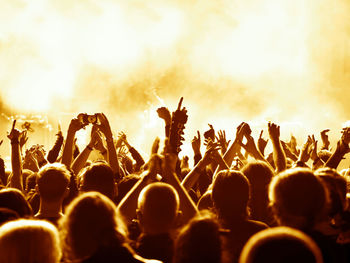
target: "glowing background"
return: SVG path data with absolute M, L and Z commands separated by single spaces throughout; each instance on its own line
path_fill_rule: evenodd
M 282 138 L 287 139 L 292 131 L 300 138 L 310 133 L 317 133 L 324 128 L 332 128 L 331 137 L 338 138 L 339 128 L 348 118 L 350 94 L 350 4 L 348 0 L 208 0 L 204 1 L 154 0 L 145 1 L 139 0 L 0 0 L 0 110 L 8 116 L 18 113 L 32 113 L 46 115 L 54 128 L 49 137 L 53 143 L 56 124 L 60 121 L 65 132 L 70 119 L 79 112 L 106 112 L 115 131 L 125 130 L 131 143 L 148 155 L 152 139 L 157 135 L 163 135 L 163 123 L 156 116 L 155 109 L 164 103 L 174 110 L 179 97 L 184 96 L 184 104 L 190 113 L 186 131 L 187 145 L 184 150 L 190 153 L 190 140 L 198 129 L 205 131 L 208 122 L 218 129 L 226 129 L 231 139 L 236 125 L 243 120 L 248 121 L 258 134 L 259 129 L 266 126 L 266 120 L 277 121 L 282 127 Z M 5 118 L 1 118 L 1 138 L 5 137 L 11 123 Z M 33 134 L 30 143 L 37 143 L 44 139 Z M 8 154 L 9 147 L 5 144 L 0 148 L 2 154 Z

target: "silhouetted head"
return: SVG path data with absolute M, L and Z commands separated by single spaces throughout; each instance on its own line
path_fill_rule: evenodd
M 326 192 L 319 178 L 316 177 L 311 170 L 303 168 L 293 168 L 285 171 L 274 177 L 270 185 L 269 196 L 270 202 L 275 217 L 280 225 L 290 226 L 296 228 L 304 230 L 311 229 L 324 211 L 326 203 Z
M 204 262 L 209 263 L 221 263 L 221 242 L 220 238 L 219 225 L 217 221 L 209 213 L 205 213 L 191 220 L 181 231 L 176 240 L 175 244 L 174 259 L 173 263 L 200 263 Z
M 329 199 L 328 198 L 329 203 L 328 208 L 328 215 L 332 217 L 343 212 L 347 206 L 346 193 L 347 195 L 347 182 L 345 178 L 338 173 L 335 169 L 329 168 L 321 168 L 315 171 L 315 175 L 319 177 L 322 181 L 327 191 Z
M 319 248 L 313 240 L 305 234 L 295 229 L 287 227 L 277 227 L 260 231 L 251 237 L 245 245 L 241 253 L 239 263 L 263 263 L 267 262 L 272 263 L 322 263 L 323 261 L 321 252 Z
M 116 207 L 112 201 L 104 195 L 97 192 L 87 192 L 74 199 L 66 209 L 66 214 L 59 220 L 59 227 L 65 256 L 70 260 L 79 260 L 92 256 L 100 247 L 107 247 L 112 244 L 121 245 L 124 241 L 123 237 L 119 232 L 117 220 Z
M 48 164 L 41 168 L 37 176 L 37 184 L 39 193 L 42 200 L 49 202 L 58 202 L 63 200 L 65 196 L 68 192 L 68 187 L 70 180 L 70 173 L 63 164 L 57 163 Z
M 224 170 L 219 172 L 215 178 L 213 184 L 212 194 L 212 198 L 214 206 L 217 211 L 219 216 L 225 221 L 229 222 L 229 221 L 241 218 L 246 218 L 248 214 L 248 207 L 247 207 L 250 196 L 250 187 L 249 182 L 242 172 L 238 171 L 228 170 Z
M 268 186 L 270 182 L 274 175 L 274 172 L 271 167 L 264 162 L 260 161 L 254 161 L 247 163 L 241 170 L 243 173 L 248 179 L 250 183 L 252 191 L 268 191 Z
M 56 263 L 60 262 L 61 254 L 58 232 L 56 228 L 49 222 L 38 220 L 23 220 L 12 221 L 5 224 L 0 227 L 0 262 L 13 263 Z
M 114 178 L 114 174 L 110 166 L 106 164 L 101 162 L 97 162 L 85 168 L 80 174 L 80 190 L 84 192 L 92 191 L 96 191 L 101 193 L 108 197 L 112 200 L 115 200 L 116 194 L 116 187 Z
M 167 233 L 173 228 L 178 215 L 179 209 L 179 199 L 178 195 L 176 191 L 171 185 L 164 183 L 153 183 L 145 187 L 141 192 L 138 199 L 138 210 L 137 212 L 140 225 L 144 232 L 154 234 Z
M 6 188 L 1 190 L 0 191 L 0 207 L 7 208 L 8 208 L 14 211 L 22 218 L 24 218 L 32 216 L 32 209 L 26 200 L 25 197 L 22 192 L 17 189 L 13 188 Z

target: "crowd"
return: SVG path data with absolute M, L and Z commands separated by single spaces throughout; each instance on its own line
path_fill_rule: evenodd
M 350 209 L 348 204 L 350 175 L 349 169 L 337 170 L 339 164 L 350 150 L 350 128 L 344 128 L 334 150 L 331 151 L 328 130 L 319 131 L 320 141 L 311 134 L 303 145 L 298 145 L 293 135 L 289 142 L 280 140 L 280 127 L 274 123 L 267 123 L 269 139 L 265 139 L 262 132 L 257 140 L 253 138 L 249 123 L 243 122 L 231 134 L 236 137 L 230 143 L 226 138 L 226 131 L 216 131 L 211 124 L 205 133 L 198 132 L 191 142 L 195 166 L 190 167 L 189 156 L 179 157 L 188 116 L 181 99 L 177 109 L 171 113 L 167 107 L 157 109 L 158 116 L 164 121 L 165 135 L 164 148 L 160 149 L 159 134 L 155 134 L 150 159 L 146 160 L 129 142 L 125 133 L 121 132 L 115 139 L 108 119 L 102 112 L 93 115 L 81 114 L 72 119 L 65 135 L 59 131 L 54 145 L 46 151 L 42 145 L 34 145 L 25 149 L 28 133 L 16 129 L 16 119 L 7 135 L 11 145 L 11 167 L 5 167 L 2 158 L 0 164 L 0 262 L 13 263 L 54 263 L 63 262 L 92 263 L 113 262 L 216 263 L 237 262 L 241 263 L 274 262 L 334 262 L 339 263 L 350 262 Z M 76 146 L 77 132 L 88 125 L 92 126 L 89 142 L 82 150 Z M 102 159 L 92 161 L 89 157 L 92 151 L 98 151 Z M 272 143 L 272 153 L 266 153 L 268 141 Z M 206 152 L 200 152 L 203 144 Z

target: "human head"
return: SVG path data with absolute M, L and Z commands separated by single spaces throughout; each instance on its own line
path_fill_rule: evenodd
M 38 220 L 28 220 L 20 219 L 22 220 L 11 221 L 5 224 L 0 227 L 0 262 L 13 263 L 20 263 L 24 262 L 31 263 L 56 263 L 60 262 L 61 254 L 58 232 L 56 228 L 49 222 Z
M 263 263 L 267 262 L 272 263 L 293 263 L 297 262 L 304 263 L 322 263 L 323 261 L 321 252 L 319 248 L 313 240 L 305 234 L 295 229 L 287 227 L 276 227 L 260 231 L 252 236 L 245 245 L 241 253 L 239 263 Z
M 329 200 L 328 211 L 328 215 L 332 217 L 345 211 L 347 206 L 347 201 L 346 197 L 347 191 L 347 182 L 345 178 L 338 173 L 335 169 L 329 168 L 321 168 L 315 171 L 315 175 L 321 179 L 325 186 L 328 194 Z
M 140 225 L 144 232 L 147 232 L 153 234 L 165 233 L 169 232 L 174 225 L 178 215 L 179 209 L 179 197 L 175 189 L 171 185 L 164 183 L 157 182 L 159 183 L 153 183 L 145 187 L 141 192 L 138 199 L 138 210 L 137 212 Z
M 253 162 L 248 162 L 241 170 L 250 182 L 251 188 L 254 192 L 255 189 L 256 191 L 261 190 L 268 191 L 268 186 L 271 180 L 274 175 L 274 172 L 271 167 L 265 163 L 267 162 L 257 161 L 251 161 Z
M 220 218 L 221 218 L 225 221 L 230 221 L 234 219 L 241 218 L 246 218 L 248 214 L 248 207 L 247 207 L 250 196 L 250 185 L 248 180 L 241 171 L 227 170 L 223 170 L 217 174 L 215 178 L 213 183 L 212 196 L 213 203 L 216 210 Z
M 172 261 L 175 263 L 199 263 L 203 262 L 212 263 L 221 263 L 221 245 L 219 227 L 218 223 L 213 216 L 206 212 L 202 212 L 202 214 L 194 218 L 182 229 L 175 242 L 174 260 Z
M 280 225 L 288 226 L 303 230 L 307 230 L 313 227 L 319 218 L 320 215 L 324 212 L 326 201 L 326 192 L 319 178 L 316 177 L 310 169 L 304 168 L 294 168 L 285 171 L 274 177 L 269 188 L 269 199 L 275 217 Z
M 39 193 L 42 200 L 49 202 L 55 202 L 62 201 L 68 191 L 68 187 L 70 179 L 70 175 L 69 172 L 63 164 L 57 163 L 48 164 L 41 168 L 37 176 L 37 184 Z
M 117 222 L 116 207 L 112 201 L 103 194 L 96 192 L 88 192 L 79 196 L 71 202 L 66 209 L 66 214 L 59 220 L 59 229 L 60 229 L 64 255 L 70 260 L 79 260 L 91 256 L 100 248 L 111 243 L 122 244 L 123 240 L 123 237 L 118 229 L 119 224 Z
M 17 189 L 13 188 L 6 188 L 1 190 L 0 191 L 0 207 L 7 208 L 12 210 L 16 212 L 22 218 L 24 218 L 32 216 L 32 209 L 25 198 L 25 197 L 22 192 Z
M 114 174 L 110 166 L 102 162 L 97 162 L 83 169 L 80 174 L 80 190 L 84 192 L 93 191 L 99 192 L 110 198 L 111 200 L 115 200 L 116 194 L 116 189 L 114 177 Z

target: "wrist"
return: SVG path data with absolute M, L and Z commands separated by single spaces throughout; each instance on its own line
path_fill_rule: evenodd
M 93 149 L 93 147 L 92 146 L 88 144 L 86 147 L 88 150 L 92 151 Z
M 11 145 L 18 144 L 19 144 L 19 140 L 16 138 L 12 139 L 11 140 Z

